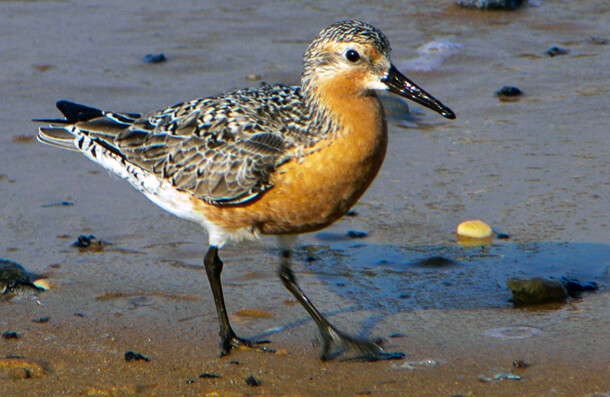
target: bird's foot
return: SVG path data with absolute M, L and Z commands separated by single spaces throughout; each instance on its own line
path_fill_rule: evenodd
M 383 339 L 370 340 L 353 337 L 343 333 L 331 326 L 321 333 L 322 339 L 322 347 L 320 353 L 320 359 L 325 361 L 334 359 L 341 355 L 348 350 L 354 353 L 341 359 L 341 361 L 370 361 L 385 360 L 400 359 L 406 356 L 401 352 L 386 352 L 382 347 Z M 332 349 L 332 345 L 337 345 L 337 349 Z
M 253 349 L 264 352 L 269 352 L 273 353 L 275 351 L 272 349 L 264 346 L 262 346 L 271 342 L 268 340 L 261 340 L 253 341 L 243 338 L 237 336 L 231 332 L 232 333 L 222 338 L 219 355 L 221 357 L 228 355 L 232 349 L 243 348 L 241 347 Z

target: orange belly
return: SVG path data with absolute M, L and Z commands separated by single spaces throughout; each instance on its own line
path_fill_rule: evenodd
M 270 181 L 273 187 L 258 198 L 243 205 L 222 207 L 213 206 L 193 198 L 193 204 L 204 216 L 208 221 L 224 229 L 237 229 L 250 228 L 264 234 L 294 234 L 319 230 L 329 225 L 344 215 L 356 202 L 371 184 L 382 164 L 387 146 L 387 128 L 383 111 L 374 96 L 373 106 L 362 110 L 362 117 L 350 118 L 354 123 L 345 127 L 344 132 L 340 135 L 321 142 L 314 152 L 300 158 L 295 158 L 279 167 L 272 175 Z

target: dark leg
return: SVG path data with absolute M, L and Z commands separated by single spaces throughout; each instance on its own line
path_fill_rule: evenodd
M 341 354 L 344 349 L 352 349 L 356 352 L 356 356 L 347 359 L 351 360 L 372 361 L 390 359 L 399 359 L 405 356 L 400 352 L 385 352 L 381 346 L 382 340 L 371 341 L 353 337 L 346 335 L 330 324 L 314 306 L 306 296 L 296 282 L 294 275 L 290 267 L 290 251 L 282 251 L 281 261 L 279 271 L 279 275 L 284 285 L 288 289 L 307 311 L 318 326 L 322 339 L 322 345 L 320 353 L 320 359 L 325 360 L 332 359 Z M 339 344 L 342 348 L 337 351 L 332 351 L 331 347 L 333 343 Z
M 219 334 L 221 339 L 219 355 L 222 357 L 228 354 L 232 348 L 237 348 L 241 346 L 245 346 L 264 351 L 273 351 L 258 345 L 269 341 L 258 341 L 254 342 L 249 340 L 237 337 L 232 328 L 229 322 L 225 306 L 220 278 L 223 266 L 223 264 L 218 255 L 218 248 L 211 245 L 204 258 L 204 265 L 213 295 L 220 324 L 220 332 Z

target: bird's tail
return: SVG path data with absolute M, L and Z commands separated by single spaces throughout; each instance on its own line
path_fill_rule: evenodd
M 74 150 L 78 150 L 75 144 L 75 136 L 81 132 L 87 131 L 103 133 L 112 131 L 114 133 L 123 129 L 137 119 L 142 115 L 135 113 L 123 113 L 105 112 L 99 109 L 64 100 L 60 100 L 55 104 L 64 117 L 63 119 L 34 119 L 35 122 L 49 123 L 50 127 L 40 127 L 37 138 L 40 142 L 64 149 Z

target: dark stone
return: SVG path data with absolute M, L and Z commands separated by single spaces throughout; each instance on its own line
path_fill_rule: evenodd
M 162 63 L 167 61 L 167 59 L 162 52 L 159 54 L 147 54 L 147 55 L 143 57 L 142 61 L 145 63 Z
M 523 4 L 523 0 L 457 0 L 456 4 L 461 7 L 468 8 L 486 10 L 514 10 L 518 8 Z
M 345 234 L 350 238 L 355 239 L 364 238 L 368 236 L 368 233 L 362 231 L 358 231 L 350 230 Z
M 255 387 L 260 385 L 261 383 L 260 381 L 256 379 L 251 375 L 245 379 L 246 384 L 252 387 Z
M 132 351 L 127 351 L 124 355 L 126 361 L 130 362 L 131 361 L 137 361 L 142 360 L 147 362 L 151 360 L 139 353 L 136 353 Z
M 520 369 L 524 369 L 530 366 L 530 364 L 522 360 L 516 360 L 512 362 L 513 367 Z
M 510 97 L 514 97 L 522 95 L 522 91 L 518 88 L 513 86 L 502 86 L 499 90 L 494 93 L 498 96 Z
M 13 331 L 7 331 L 2 333 L 2 338 L 6 340 L 13 339 L 19 339 L 20 337 L 20 336 L 17 332 Z
M 76 241 L 71 245 L 82 250 L 98 251 L 102 251 L 104 247 L 107 243 L 97 238 L 93 235 L 79 235 Z
M 552 57 L 560 55 L 565 55 L 569 53 L 569 50 L 567 49 L 562 48 L 554 46 L 553 46 L 546 51 L 546 54 Z

